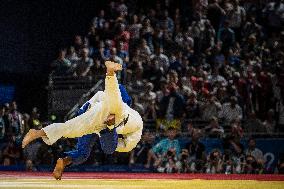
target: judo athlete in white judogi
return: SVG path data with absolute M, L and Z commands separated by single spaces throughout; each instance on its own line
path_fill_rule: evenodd
M 81 137 L 85 135 L 91 136 L 90 134 L 98 133 L 102 149 L 105 153 L 110 154 L 115 151 L 120 152 L 130 152 L 137 144 L 141 138 L 143 126 L 143 122 L 141 117 L 138 112 L 129 107 L 126 103 L 123 102 L 115 72 L 122 69 L 121 65 L 108 61 L 106 62 L 107 72 L 105 80 L 105 90 L 97 92 L 83 107 L 88 107 L 88 110 L 76 117 L 63 123 L 54 123 L 45 127 L 40 130 L 31 129 L 24 138 L 22 144 L 23 149 L 29 142 L 41 137 L 46 144 L 51 145 L 62 137 L 69 138 L 74 138 Z M 68 156 L 65 158 L 61 158 L 58 160 L 53 174 L 56 179 L 60 179 L 65 166 L 72 163 L 72 159 Z M 118 137 L 120 134 L 122 138 Z

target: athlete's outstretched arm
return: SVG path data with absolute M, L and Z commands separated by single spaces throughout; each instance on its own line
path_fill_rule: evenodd
M 122 110 L 123 102 L 119 88 L 118 80 L 117 79 L 116 74 L 115 72 L 122 69 L 121 65 L 113 62 L 107 61 L 106 62 L 107 71 L 105 81 L 105 88 L 104 93 L 105 91 L 104 101 L 108 107 L 110 112 L 110 114 L 114 114 L 118 116 L 121 114 Z

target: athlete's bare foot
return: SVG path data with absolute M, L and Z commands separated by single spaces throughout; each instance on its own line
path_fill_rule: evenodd
M 46 136 L 43 130 L 30 129 L 28 133 L 25 136 L 22 142 L 22 148 L 25 148 L 26 144 L 27 145 L 34 140 L 43 136 Z
M 60 158 L 58 159 L 55 167 L 53 173 L 53 177 L 57 180 L 61 180 L 62 176 L 62 174 L 66 166 L 71 164 L 72 162 L 72 158 L 68 156 L 64 157 L 66 158 Z
M 62 175 L 64 168 L 64 162 L 62 158 L 59 158 L 57 161 L 57 162 L 52 175 L 53 175 L 53 177 L 57 180 L 61 180 Z
M 122 70 L 122 65 L 111 61 L 107 61 L 106 60 L 105 65 L 107 69 L 107 75 L 114 75 L 115 72 L 118 71 Z

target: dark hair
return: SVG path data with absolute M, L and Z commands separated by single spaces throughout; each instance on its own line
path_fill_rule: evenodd
M 142 132 L 143 136 L 145 133 L 150 133 L 150 130 L 148 129 L 144 129 Z
M 167 130 L 169 131 L 174 130 L 176 130 L 176 128 L 172 126 L 169 126 Z
M 256 140 L 252 137 L 251 136 L 248 140 L 248 143 L 253 140 L 254 141 Z

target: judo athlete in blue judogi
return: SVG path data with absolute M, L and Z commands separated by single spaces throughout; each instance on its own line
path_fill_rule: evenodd
M 122 66 L 113 62 L 107 61 L 105 63 L 107 70 L 105 81 L 105 90 L 97 92 L 91 99 L 82 106 L 78 112 L 78 116 L 63 123 L 54 123 L 39 130 L 32 129 L 27 133 L 22 142 L 22 146 L 23 148 L 32 141 L 41 137 L 46 144 L 51 145 L 62 137 L 69 138 L 78 138 L 77 148 L 74 151 L 66 152 L 66 158 L 59 158 L 52 175 L 57 179 L 61 179 L 62 173 L 66 165 L 79 164 L 85 161 L 89 156 L 95 141 L 94 135 L 98 134 L 102 150 L 107 154 L 111 154 L 115 151 L 120 152 L 130 152 L 137 144 L 141 138 L 143 126 L 143 122 L 141 117 L 138 112 L 129 107 L 131 101 L 125 89 L 122 85 L 119 85 L 116 76 L 116 71 L 122 70 Z

